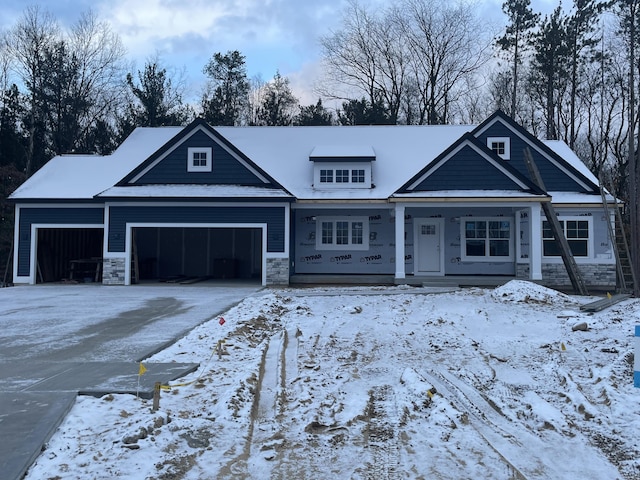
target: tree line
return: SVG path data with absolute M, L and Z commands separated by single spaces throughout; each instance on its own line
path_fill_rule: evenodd
M 185 101 L 194 94 L 187 91 L 180 73 L 157 57 L 148 60 L 142 69 L 133 71 L 118 35 L 91 12 L 83 13 L 73 26 L 64 30 L 50 13 L 38 7 L 28 7 L 0 39 L 0 259 L 8 251 L 13 227 L 12 206 L 5 201 L 8 194 L 53 156 L 68 153 L 110 154 L 136 126 L 183 125 L 200 116 L 213 125 L 477 124 L 498 108 L 503 110 L 536 136 L 566 141 L 596 175 L 609 174 L 616 193 L 626 200 L 637 199 L 638 191 L 628 179 L 638 177 L 635 155 L 638 117 L 635 90 L 640 67 L 634 56 L 639 41 L 640 0 L 573 0 L 545 15 L 534 11 L 529 0 L 506 0 L 502 6 L 506 24 L 492 26 L 475 2 L 439 0 L 393 0 L 380 9 L 350 0 L 333 30 L 320 38 L 324 75 L 318 79 L 317 103 L 302 106 L 293 93 L 288 78 L 277 72 L 270 81 L 248 77 L 245 56 L 239 51 L 215 52 L 201 70 L 207 81 L 196 102 Z M 341 107 L 327 109 L 328 99 Z

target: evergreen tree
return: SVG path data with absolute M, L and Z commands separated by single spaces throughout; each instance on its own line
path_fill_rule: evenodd
M 262 102 L 258 110 L 258 121 L 260 125 L 269 126 L 286 126 L 293 124 L 294 110 L 298 104 L 298 100 L 293 94 L 290 87 L 288 78 L 282 77 L 280 73 L 276 72 L 274 79 L 264 87 L 264 92 Z
M 209 91 L 203 95 L 202 103 L 203 118 L 212 125 L 240 125 L 246 123 L 250 86 L 247 76 L 245 61 L 245 57 L 237 51 L 228 51 L 225 55 L 217 52 L 205 67 L 203 72 L 210 78 Z
M 515 118 L 517 106 L 518 92 L 519 67 L 522 62 L 522 56 L 528 47 L 532 37 L 532 31 L 536 25 L 539 19 L 539 14 L 533 12 L 530 6 L 530 0 L 507 0 L 502 6 L 502 10 L 507 16 L 510 22 L 506 29 L 505 34 L 496 40 L 497 45 L 503 50 L 513 52 L 512 63 L 512 87 L 510 115 Z
M 333 125 L 334 121 L 333 114 L 323 106 L 321 98 L 315 105 L 300 107 L 300 113 L 295 117 L 294 122 L 295 125 L 306 126 L 324 126 Z
M 599 42 L 598 38 L 592 35 L 595 31 L 596 19 L 605 7 L 605 4 L 594 0 L 574 0 L 574 11 L 567 21 L 567 46 L 570 59 L 570 76 L 569 80 L 571 88 L 570 93 L 570 131 L 568 137 L 569 147 L 574 148 L 577 132 L 576 126 L 578 122 L 576 110 L 577 92 L 580 81 L 580 69 L 593 53 Z
M 372 104 L 364 97 L 359 100 L 350 100 L 342 103 L 342 110 L 338 112 L 338 120 L 341 125 L 387 125 L 394 124 L 392 117 L 384 105 L 382 101 L 379 100 Z
M 534 57 L 530 79 L 530 83 L 538 96 L 538 100 L 545 111 L 546 139 L 558 139 L 557 122 L 555 116 L 560 106 L 561 96 L 560 90 L 566 83 L 569 50 L 567 45 L 566 24 L 560 7 L 557 7 L 551 15 L 545 16 L 535 37 L 534 46 Z
M 127 84 L 133 97 L 129 101 L 124 113 L 119 119 L 119 136 L 122 141 L 136 126 L 153 127 L 175 125 L 185 125 L 193 116 L 188 106 L 183 103 L 181 90 L 177 87 L 165 68 L 161 67 L 157 60 L 146 62 L 144 71 L 138 71 L 138 82 L 135 82 L 132 73 L 127 74 Z

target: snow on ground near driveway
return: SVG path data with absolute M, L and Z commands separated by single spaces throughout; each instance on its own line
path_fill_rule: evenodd
M 427 295 L 408 287 L 358 289 L 330 288 L 266 290 L 224 313 L 225 324 L 215 317 L 148 361 L 202 362 L 199 371 L 162 394 L 159 411 L 151 413 L 151 402 L 124 395 L 95 398 L 81 397 L 27 475 L 27 479 L 385 479 L 415 478 L 420 479 L 640 479 L 640 391 L 633 387 L 633 335 L 640 311 L 640 301 L 629 300 L 593 315 L 580 313 L 579 305 L 593 299 L 567 296 L 527 282 L 513 281 L 494 290 L 472 289 Z M 573 331 L 572 327 L 585 321 L 588 331 Z

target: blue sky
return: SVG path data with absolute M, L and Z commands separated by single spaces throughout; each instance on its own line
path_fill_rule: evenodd
M 320 72 L 318 61 L 320 57 L 319 37 L 339 25 L 340 16 L 346 4 L 346 0 L 54 0 L 42 1 L 38 5 L 52 13 L 63 26 L 74 23 L 79 17 L 80 12 L 92 9 L 119 34 L 136 69 L 142 69 L 146 60 L 158 55 L 164 65 L 185 70 L 190 89 L 198 90 L 205 79 L 201 70 L 214 53 L 238 50 L 245 55 L 250 77 L 259 75 L 265 80 L 271 79 L 277 70 L 289 78 L 295 92 L 304 104 L 314 103 L 313 82 Z M 9 0 L 0 0 L 0 28 L 5 29 L 14 25 L 27 5 L 38 3 Z M 479 7 L 496 26 L 506 21 L 501 13 L 502 0 L 480 0 Z M 551 0 L 533 0 L 534 10 L 548 12 L 558 2 Z M 385 0 L 359 0 L 364 5 L 385 5 Z

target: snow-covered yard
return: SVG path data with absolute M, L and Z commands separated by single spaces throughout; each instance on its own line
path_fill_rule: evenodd
M 159 410 L 152 413 L 152 402 L 125 395 L 110 395 L 100 399 L 81 397 L 27 475 L 27 479 L 463 479 L 640 479 L 640 390 L 633 387 L 634 326 L 640 322 L 640 301 L 629 300 L 592 315 L 581 313 L 578 306 L 592 299 L 568 296 L 527 282 L 513 281 L 494 290 L 469 289 L 446 293 L 424 294 L 429 290 L 406 287 L 285 289 L 268 290 L 247 299 L 221 316 L 215 317 L 148 361 L 201 362 L 200 370 L 162 393 Z M 586 321 L 587 331 L 572 328 Z

